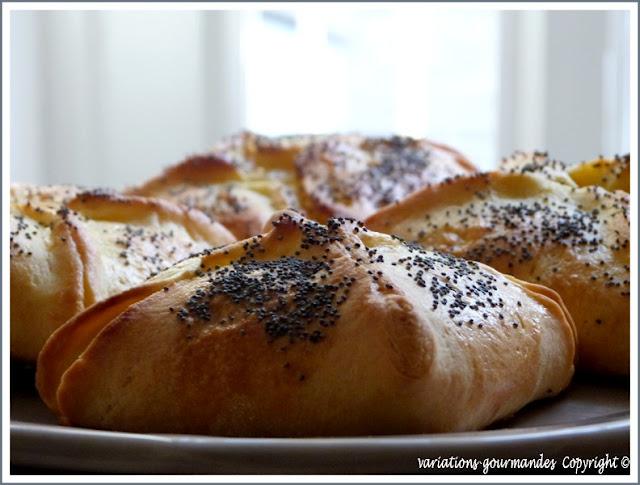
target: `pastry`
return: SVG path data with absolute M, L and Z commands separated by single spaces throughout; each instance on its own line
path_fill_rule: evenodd
M 621 190 L 630 193 L 630 155 L 616 156 L 611 159 L 600 157 L 594 160 L 571 165 L 548 157 L 548 152 L 528 152 L 516 151 L 510 156 L 503 159 L 500 165 L 500 170 L 512 173 L 526 173 L 530 172 L 541 173 L 558 182 L 574 186 L 583 187 L 593 185 L 598 185 L 610 191 Z
M 499 165 L 499 170 L 511 173 L 518 173 L 522 174 L 533 173 L 541 174 L 556 182 L 565 184 L 574 187 L 576 186 L 575 181 L 570 177 L 568 165 L 564 162 L 549 157 L 548 152 L 536 151 L 531 152 L 519 151 L 515 151 L 509 156 L 502 159 Z
M 613 159 L 609 159 L 601 157 L 591 161 L 578 164 L 570 169 L 569 173 L 572 178 L 579 186 L 598 185 L 610 191 L 621 190 L 630 193 L 630 154 L 623 156 L 616 155 Z
M 295 161 L 300 152 L 310 144 L 324 139 L 327 135 L 291 135 L 272 137 L 261 135 L 248 131 L 244 131 L 226 138 L 214 145 L 212 152 L 229 160 L 236 166 L 248 172 L 260 169 L 271 172 L 276 171 L 295 173 Z
M 54 333 L 39 356 L 36 384 L 43 399 L 66 425 L 135 432 L 190 433 L 232 436 L 325 436 L 415 433 L 473 430 L 515 413 L 530 401 L 559 393 L 569 382 L 573 373 L 575 328 L 558 295 L 548 288 L 507 277 L 489 267 L 441 253 L 429 252 L 386 235 L 370 232 L 359 222 L 332 218 L 325 227 L 291 211 L 275 214 L 265 233 L 182 261 L 142 284 L 89 308 Z
M 274 211 L 290 208 L 300 210 L 310 217 L 323 222 L 335 215 L 363 218 L 389 202 L 403 197 L 413 190 L 455 174 L 473 172 L 473 167 L 462 155 L 450 148 L 424 140 L 397 137 L 385 138 L 370 138 L 357 135 L 300 135 L 270 138 L 249 132 L 243 132 L 220 141 L 208 154 L 195 156 L 165 170 L 163 174 L 138 187 L 130 189 L 126 193 L 163 198 L 197 208 L 224 224 L 240 239 L 257 234 Z
M 167 169 L 159 176 L 138 187 L 129 188 L 126 193 L 163 198 L 199 209 L 228 227 L 238 238 L 242 239 L 258 234 L 273 212 L 287 208 L 302 209 L 298 196 L 299 186 L 295 164 L 295 160 L 301 151 L 311 143 L 323 139 L 322 135 L 297 135 L 274 137 L 259 135 L 249 131 L 244 131 L 219 141 L 208 153 L 191 157 L 182 162 Z
M 260 173 L 244 172 L 238 161 L 227 155 L 216 153 L 194 156 L 165 170 L 160 176 L 152 179 L 141 186 L 128 189 L 125 193 L 153 197 L 157 197 L 198 209 L 224 225 L 239 239 L 257 234 L 274 211 L 297 205 L 294 191 L 284 182 L 275 178 L 269 178 Z
M 625 375 L 629 374 L 630 318 L 630 246 L 629 195 L 621 191 L 610 192 L 598 186 L 578 187 L 554 181 L 544 174 L 534 172 L 506 173 L 496 172 L 455 178 L 417 192 L 398 204 L 386 207 L 366 221 L 369 227 L 415 241 L 425 248 L 439 250 L 484 263 L 520 279 L 548 286 L 559 293 L 570 312 L 578 330 L 579 340 L 579 368 L 600 373 Z
M 211 153 L 229 161 L 247 176 L 255 180 L 276 180 L 286 187 L 286 195 L 290 207 L 300 210 L 299 191 L 299 181 L 296 168 L 296 159 L 303 150 L 312 143 L 318 142 L 328 137 L 328 135 L 292 135 L 272 137 L 261 135 L 248 131 L 244 131 L 237 134 L 223 139 L 213 147 Z M 246 235 L 246 237 L 257 234 L 262 226 L 258 230 Z M 330 135 L 334 137 L 339 135 Z
M 307 214 L 318 221 L 325 221 L 332 216 L 345 216 L 363 219 L 381 207 L 403 198 L 410 193 L 427 185 L 438 182 L 453 175 L 474 172 L 474 168 L 466 158 L 458 152 L 446 146 L 428 141 L 405 137 L 371 138 L 354 135 L 329 137 L 308 146 L 299 156 L 296 161 L 300 183 L 300 200 Z
M 13 185 L 11 189 L 10 255 L 11 323 L 11 353 L 14 358 L 33 362 L 48 336 L 68 319 L 96 302 L 140 283 L 152 274 L 202 249 L 228 243 L 234 240 L 231 234 L 222 226 L 209 220 L 204 214 L 157 200 L 123 196 L 101 191 L 83 191 L 77 187 Z

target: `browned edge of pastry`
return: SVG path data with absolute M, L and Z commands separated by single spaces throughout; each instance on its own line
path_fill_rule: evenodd
M 211 221 L 209 217 L 198 210 L 174 204 L 165 200 L 134 196 L 129 196 L 97 190 L 79 194 L 68 202 L 67 206 L 71 211 L 75 211 L 95 220 L 112 220 L 124 222 L 139 220 L 154 214 L 162 220 L 173 222 L 184 227 L 192 238 L 207 241 L 217 240 L 226 245 L 237 240 L 228 229 L 218 222 Z M 76 219 L 72 212 L 62 211 L 61 215 L 63 219 L 71 229 L 71 233 L 83 264 L 83 278 L 85 307 L 91 306 L 97 299 L 93 293 L 95 272 L 93 263 L 98 258 L 97 251 L 92 243 L 89 235 L 80 224 L 76 224 Z
M 132 305 L 168 285 L 183 278 L 189 271 L 181 271 L 177 265 L 173 267 L 178 269 L 170 278 L 158 279 L 152 278 L 143 284 L 101 301 L 92 306 L 67 322 L 56 330 L 47 341 L 39 355 L 36 376 L 36 386 L 43 400 L 51 410 L 58 414 L 57 391 L 63 376 L 68 368 L 87 348 L 98 334 L 107 328 L 116 317 L 124 312 Z M 217 255 L 228 261 L 240 257 L 243 251 L 243 241 L 238 241 L 222 248 L 208 252 L 209 256 Z
M 436 147 L 437 148 L 452 154 L 460 166 L 467 170 L 470 173 L 474 173 L 478 171 L 477 167 L 466 157 L 460 152 L 452 147 L 448 145 L 432 141 L 428 139 L 424 139 L 427 143 Z
M 57 329 L 49 338 L 39 355 L 36 374 L 36 385 L 41 397 L 47 406 L 57 414 L 58 409 L 56 393 L 62 376 L 69 366 L 79 357 L 96 335 L 116 317 L 129 307 L 152 293 L 164 284 L 161 283 L 149 283 L 131 289 L 102 301 L 76 316 Z
M 450 205 L 453 201 L 466 200 L 468 196 L 489 186 L 492 181 L 504 177 L 520 177 L 519 173 L 515 174 L 495 172 L 482 172 L 466 175 L 458 175 L 447 179 L 437 184 L 427 186 L 414 192 L 402 200 L 385 206 L 364 220 L 365 224 L 374 231 L 387 232 L 390 225 L 400 223 L 413 213 L 432 209 L 436 207 Z M 441 188 L 445 186 L 449 189 L 443 193 Z M 405 207 L 410 207 L 410 211 Z
M 181 162 L 166 168 L 161 174 L 149 180 L 143 184 L 125 189 L 124 194 L 153 196 L 156 191 L 162 190 L 168 185 L 180 183 L 185 183 L 197 185 L 204 185 L 210 183 L 220 183 L 241 180 L 242 176 L 238 169 L 220 154 L 212 153 L 193 155 Z
M 226 243 L 236 241 L 229 230 L 221 224 L 212 220 L 204 213 L 196 209 L 172 203 L 162 199 L 120 194 L 101 191 L 87 191 L 79 194 L 66 204 L 70 209 L 84 214 L 88 217 L 97 220 L 115 220 L 123 222 L 145 218 L 152 212 L 162 220 L 169 221 L 183 226 L 192 238 L 206 240 L 221 239 Z

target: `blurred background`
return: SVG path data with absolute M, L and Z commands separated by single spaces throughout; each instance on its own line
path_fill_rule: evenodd
M 104 11 L 12 12 L 11 22 L 11 181 L 39 183 L 72 183 L 121 187 L 140 182 L 189 154 L 206 150 L 220 137 L 245 128 L 269 135 L 315 132 L 358 131 L 373 134 L 395 133 L 430 138 L 458 148 L 480 167 L 488 169 L 515 149 L 547 149 L 552 157 L 572 162 L 629 151 L 629 12 L 599 11 L 499 11 L 474 9 L 374 8 L 334 7 L 276 11 Z

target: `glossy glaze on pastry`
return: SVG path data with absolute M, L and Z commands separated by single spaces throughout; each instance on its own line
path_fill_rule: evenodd
M 276 178 L 269 178 L 260 173 L 245 172 L 238 161 L 228 157 L 212 153 L 212 154 L 193 156 L 182 162 L 167 169 L 159 176 L 138 187 L 128 189 L 126 193 L 160 198 L 200 210 L 230 229 L 237 238 L 241 239 L 257 234 L 274 211 L 297 205 L 295 192 L 284 182 Z
M 559 293 L 572 315 L 579 334 L 579 367 L 586 370 L 609 374 L 629 374 L 630 318 L 630 236 L 629 195 L 623 191 L 610 192 L 598 186 L 579 187 L 554 181 L 546 174 L 519 171 L 511 173 L 493 173 L 455 178 L 418 192 L 398 204 L 386 207 L 366 221 L 372 229 L 399 235 L 424 247 L 443 251 L 490 265 L 523 280 L 546 285 Z
M 385 205 L 402 199 L 410 193 L 427 185 L 439 182 L 452 175 L 475 172 L 475 168 L 463 155 L 449 147 L 429 141 L 403 137 L 375 138 L 350 135 L 330 137 L 308 146 L 296 160 L 299 178 L 302 204 L 309 216 L 321 222 L 332 216 L 344 216 L 363 219 Z
M 594 160 L 578 164 L 571 168 L 569 172 L 571 177 L 579 186 L 598 185 L 610 191 L 621 190 L 630 193 L 630 154 L 622 156 L 615 155 L 614 158 L 608 158 L 600 157 Z
M 478 429 L 512 414 L 531 401 L 556 394 L 568 385 L 574 370 L 575 328 L 558 295 L 547 288 L 507 277 L 489 267 L 441 253 L 427 251 L 368 229 L 354 220 L 332 219 L 325 227 L 290 211 L 275 216 L 265 233 L 183 261 L 141 285 L 94 306 L 59 329 L 48 342 L 39 359 L 37 381 L 41 397 L 65 424 L 122 431 L 190 433 L 232 436 L 327 436 L 440 432 Z
M 128 189 L 128 193 L 163 198 L 198 208 L 231 229 L 239 239 L 257 234 L 274 211 L 291 208 L 301 211 L 311 218 L 323 222 L 332 216 L 365 217 L 390 201 L 400 199 L 412 191 L 455 174 L 473 172 L 474 168 L 461 154 L 448 147 L 428 141 L 402 137 L 374 138 L 355 134 L 299 135 L 268 137 L 245 131 L 222 140 L 207 154 L 195 156 L 169 168 L 162 174 L 139 187 Z
M 531 152 L 516 151 L 511 156 L 503 158 L 499 166 L 499 170 L 514 173 L 541 173 L 558 182 L 578 187 L 599 186 L 609 191 L 621 190 L 630 193 L 630 158 L 629 154 L 622 156 L 616 155 L 612 158 L 601 157 L 590 161 L 571 164 L 550 158 L 547 152 L 541 152 L 537 151 Z
M 84 191 L 75 187 L 14 185 L 11 189 L 10 279 L 11 293 L 11 353 L 13 357 L 34 362 L 45 340 L 54 330 L 80 311 L 98 301 L 142 282 L 151 275 L 196 252 L 233 241 L 232 235 L 221 225 L 210 221 L 204 214 L 162 201 L 135 197 L 127 197 L 104 191 Z

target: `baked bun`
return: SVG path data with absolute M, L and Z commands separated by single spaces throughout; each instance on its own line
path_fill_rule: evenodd
M 162 201 L 123 196 L 101 191 L 83 192 L 76 187 L 13 185 L 11 189 L 10 277 L 11 353 L 13 357 L 34 362 L 43 344 L 52 332 L 70 318 L 95 302 L 139 284 L 152 274 L 202 249 L 228 243 L 234 240 L 229 232 L 219 224 L 213 223 L 203 214 Z
M 225 225 L 240 239 L 256 235 L 274 211 L 292 208 L 303 212 L 310 217 L 323 222 L 332 216 L 365 217 L 390 201 L 398 199 L 427 184 L 439 181 L 451 175 L 475 171 L 472 165 L 459 153 L 448 147 L 423 140 L 397 137 L 385 138 L 369 138 L 358 135 L 296 135 L 270 138 L 245 131 L 225 139 L 215 145 L 210 153 L 192 157 L 165 170 L 163 174 L 138 187 L 128 189 L 126 193 L 163 198 L 202 210 Z
M 142 285 L 93 306 L 54 333 L 39 356 L 36 384 L 44 401 L 68 425 L 137 432 L 190 433 L 235 436 L 330 436 L 475 430 L 514 413 L 530 401 L 559 393 L 572 378 L 575 341 L 575 327 L 557 294 L 547 288 L 507 277 L 484 265 L 433 252 L 427 252 L 386 235 L 370 232 L 360 223 L 334 218 L 325 227 L 289 211 L 275 215 L 267 233 L 182 261 Z
M 569 173 L 573 180 L 580 186 L 598 185 L 610 191 L 621 190 L 630 193 L 630 154 L 623 156 L 616 155 L 613 159 L 608 159 L 601 157 L 591 161 L 578 164 L 571 168 Z
M 240 240 L 258 233 L 274 211 L 297 205 L 294 191 L 283 182 L 274 178 L 268 178 L 261 174 L 253 174 L 243 170 L 238 162 L 219 153 L 194 156 L 167 169 L 159 176 L 138 187 L 128 189 L 125 193 L 160 198 L 198 209 L 224 225 Z
M 595 185 L 581 188 L 555 182 L 540 173 L 490 173 L 456 178 L 417 192 L 400 203 L 384 208 L 366 221 L 369 227 L 415 241 L 425 248 L 439 250 L 484 263 L 520 279 L 548 286 L 559 293 L 571 313 L 579 334 L 579 368 L 609 374 L 629 374 L 630 321 L 629 196 L 623 192 L 609 192 Z
M 296 160 L 300 180 L 301 202 L 308 215 L 321 222 L 332 216 L 343 216 L 364 219 L 381 207 L 403 198 L 410 193 L 427 185 L 438 182 L 453 175 L 474 172 L 474 168 L 464 156 L 449 147 L 428 141 L 405 137 L 371 138 L 355 135 L 328 137 L 307 147 Z

